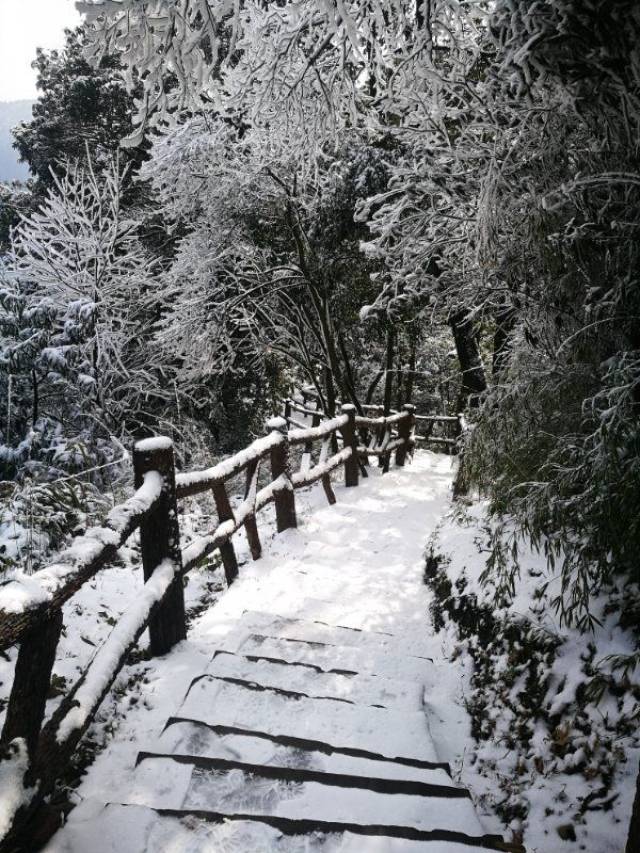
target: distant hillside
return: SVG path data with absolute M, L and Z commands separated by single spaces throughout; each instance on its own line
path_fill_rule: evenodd
M 28 100 L 21 100 L 9 102 L 0 102 L 0 181 L 9 181 L 17 179 L 25 180 L 29 174 L 27 166 L 18 162 L 18 153 L 12 146 L 13 140 L 11 129 L 22 121 L 30 120 L 32 116 L 31 109 L 33 101 Z

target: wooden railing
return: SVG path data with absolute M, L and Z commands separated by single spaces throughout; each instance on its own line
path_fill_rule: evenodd
M 316 409 L 301 413 L 313 421 L 309 427 L 289 415 L 268 421 L 266 435 L 231 457 L 207 469 L 176 474 L 172 441 L 166 437 L 138 441 L 133 453 L 135 492 L 127 501 L 111 510 L 103 526 L 91 529 L 76 539 L 55 564 L 33 575 L 17 573 L 0 583 L 0 651 L 19 645 L 13 683 L 0 742 L 0 798 L 9 805 L 0 824 L 0 851 L 19 848 L 41 820 L 43 803 L 66 768 L 75 749 L 144 630 L 149 627 L 151 655 L 163 655 L 187 635 L 182 577 L 216 549 L 221 556 L 228 585 L 238 576 L 238 564 L 232 537 L 243 527 L 253 559 L 261 557 L 261 546 L 256 518 L 261 509 L 274 502 L 278 532 L 297 526 L 295 491 L 320 480 L 330 504 L 335 502 L 330 473 L 342 466 L 347 487 L 357 486 L 364 459 L 373 454 L 387 461 L 394 450 L 396 464 L 402 466 L 413 447 L 414 407 L 388 417 L 358 418 L 354 406 L 344 404 L 339 415 L 328 420 Z M 139 529 L 144 584 L 135 602 L 124 611 L 111 633 L 43 727 L 45 709 L 62 624 L 62 606 L 90 579 L 115 560 L 119 548 Z M 178 500 L 210 491 L 216 506 L 217 524 L 211 533 L 181 546 L 178 516 Z M 228 485 L 243 475 L 244 491 L 233 508 Z M 375 432 L 379 439 L 375 445 L 361 445 L 358 435 L 364 428 Z M 267 462 L 270 469 L 260 486 L 260 473 Z
M 356 425 L 360 435 L 359 454 L 361 459 L 366 460 L 370 456 L 380 456 L 384 468 L 388 469 L 389 454 L 394 450 L 396 441 L 402 437 L 397 430 L 397 417 L 403 413 L 391 408 L 385 417 L 383 405 L 365 404 L 360 407 L 365 414 L 361 416 L 356 416 Z M 417 415 L 413 406 L 405 405 L 402 411 L 413 413 L 413 433 L 415 442 L 454 454 L 459 448 L 459 440 L 462 430 L 462 415 Z M 284 401 L 284 417 L 290 425 L 297 427 L 305 427 L 301 418 L 311 419 L 314 424 L 327 416 L 320 406 L 320 399 L 312 389 L 303 389 L 300 393 L 300 399 L 290 398 Z

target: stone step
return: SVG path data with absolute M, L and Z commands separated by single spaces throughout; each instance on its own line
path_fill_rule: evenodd
M 404 763 L 396 762 L 373 753 L 365 754 L 358 750 L 353 754 L 348 751 L 340 751 L 328 744 L 283 736 L 268 735 L 264 733 L 238 730 L 230 732 L 228 727 L 214 727 L 184 719 L 172 718 L 161 735 L 153 745 L 153 751 L 166 754 L 190 755 L 199 758 L 235 759 L 244 763 L 286 767 L 367 778 L 391 779 L 454 787 L 447 764 L 409 760 Z
M 391 758 L 402 757 L 437 763 L 437 756 L 429 734 L 425 715 L 421 712 L 407 712 L 353 705 L 330 699 L 313 699 L 291 693 L 283 694 L 276 689 L 229 682 L 208 674 L 194 680 L 178 713 L 179 717 L 214 725 L 224 725 L 267 733 L 321 741 L 339 747 L 347 747 L 366 750 Z
M 254 818 L 267 817 L 307 823 L 310 831 L 323 824 L 365 827 L 374 826 L 383 827 L 393 836 L 395 828 L 404 828 L 406 836 L 413 832 L 456 831 L 463 827 L 467 835 L 481 837 L 483 831 L 466 791 L 454 787 L 407 781 L 358 777 L 291 768 L 245 764 L 234 760 L 142 754 L 136 773 L 134 796 L 136 804 L 157 808 L 196 813 L 210 811 Z M 179 779 L 179 784 L 172 786 L 173 794 L 168 793 L 167 780 Z M 185 790 L 185 770 L 191 774 Z
M 368 648 L 338 645 L 303 639 L 274 637 L 264 634 L 240 629 L 232 632 L 220 641 L 220 649 L 269 661 L 305 664 L 320 671 L 346 675 L 367 674 L 395 680 L 416 682 L 421 685 L 433 672 L 434 666 L 425 658 L 393 654 Z
M 337 646 L 351 646 L 385 652 L 395 655 L 404 656 L 409 655 L 431 661 L 432 646 L 426 641 L 422 643 L 412 637 L 406 637 L 381 630 L 364 630 L 360 628 L 331 623 L 320 618 L 314 618 L 308 610 L 304 618 L 278 615 L 274 613 L 248 610 L 243 613 L 240 625 L 249 628 L 252 632 L 272 637 L 278 637 Z
M 350 703 L 397 710 L 417 711 L 422 708 L 422 685 L 418 682 L 402 681 L 366 674 L 347 675 L 321 672 L 309 665 L 263 660 L 257 657 L 218 651 L 207 668 L 208 673 L 215 676 L 282 690 L 289 691 L 312 698 L 332 699 Z
M 265 816 L 250 818 L 213 810 L 194 811 L 154 809 L 139 805 L 125 805 L 114 803 L 102 806 L 87 799 L 70 814 L 65 830 L 74 850 L 90 850 L 94 853 L 155 853 L 159 851 L 179 851 L 183 853 L 204 853 L 230 850 L 246 853 L 303 853 L 312 850 L 316 853 L 434 853 L 485 853 L 489 849 L 507 849 L 498 845 L 498 837 L 484 835 L 477 839 L 463 831 L 445 831 L 423 832 L 404 827 L 393 827 L 394 835 L 384 834 L 387 829 L 376 826 L 331 825 Z

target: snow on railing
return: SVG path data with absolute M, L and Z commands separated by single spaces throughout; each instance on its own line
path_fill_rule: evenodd
M 83 732 L 123 664 L 124 660 L 146 626 L 153 606 L 160 602 L 176 576 L 177 568 L 170 560 L 164 560 L 155 570 L 134 601 L 120 617 L 107 639 L 97 651 L 90 663 L 83 678 L 69 695 L 56 716 L 54 729 L 56 742 L 63 745 L 76 730 Z
M 241 451 L 209 468 L 204 470 L 177 474 L 176 479 L 177 494 L 179 498 L 197 494 L 211 489 L 212 485 L 217 482 L 222 482 L 235 476 L 240 473 L 252 462 L 263 458 L 275 447 L 282 442 L 282 435 L 277 431 L 271 431 L 267 436 L 257 439 Z
M 29 769 L 29 757 L 26 743 L 23 738 L 16 738 L 4 747 L 5 753 L 0 761 L 0 839 L 4 838 L 8 833 L 19 810 L 27 806 L 35 793 L 35 789 L 27 787 L 25 783 L 25 777 Z
M 46 611 L 51 608 L 57 609 L 76 592 L 89 579 L 116 556 L 116 552 L 140 524 L 143 517 L 160 497 L 163 481 L 157 472 L 149 472 L 142 485 L 127 501 L 111 510 L 106 520 L 105 526 L 89 528 L 83 535 L 76 538 L 68 548 L 61 552 L 56 562 L 34 574 L 17 571 L 5 576 L 0 587 L 0 650 L 4 650 L 19 641 L 39 621 L 44 618 Z
M 293 445 L 303 444 L 309 441 L 314 441 L 332 434 L 346 425 L 349 419 L 348 415 L 345 414 L 326 421 L 315 427 L 306 427 L 302 429 L 298 429 L 290 430 L 288 434 L 290 444 Z

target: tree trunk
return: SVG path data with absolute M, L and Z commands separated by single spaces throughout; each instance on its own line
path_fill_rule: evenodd
M 358 398 L 356 386 L 350 359 L 342 333 L 338 332 L 338 342 L 340 351 L 344 364 L 344 376 L 347 387 L 347 391 L 351 399 L 351 402 L 355 405 L 359 415 L 363 415 L 364 413 L 362 406 Z
M 391 409 L 393 385 L 393 369 L 395 346 L 395 331 L 393 326 L 388 326 L 386 348 L 385 373 L 385 380 L 383 404 L 385 416 L 389 415 Z
M 508 365 L 512 347 L 511 334 L 515 324 L 515 312 L 510 308 L 500 308 L 495 315 L 495 321 L 496 325 L 494 334 L 492 364 L 492 372 L 494 381 L 500 379 Z
M 376 374 L 370 383 L 367 389 L 365 396 L 365 404 L 370 404 L 381 379 L 384 377 L 385 373 L 384 369 L 380 369 Z
M 383 415 L 387 417 L 390 413 L 392 399 L 393 383 L 393 369 L 395 346 L 395 331 L 393 326 L 389 324 L 387 335 L 385 373 L 385 383 L 383 403 Z M 389 469 L 390 459 L 390 454 L 386 454 L 380 457 L 380 461 L 383 473 L 387 473 Z M 381 431 L 381 441 L 384 436 L 385 432 L 384 426 Z
M 410 351 L 408 369 L 406 376 L 405 395 L 405 404 L 412 404 L 416 366 L 417 333 L 411 329 L 410 334 Z
M 39 390 L 38 377 L 34 368 L 32 371 L 32 425 L 35 429 L 39 416 Z
M 334 417 L 336 413 L 336 397 L 333 373 L 329 365 L 325 364 L 323 368 L 323 374 L 327 405 L 326 414 L 330 417 Z
M 473 407 L 478 407 L 480 395 L 487 389 L 484 369 L 481 359 L 473 323 L 466 312 L 457 312 L 449 321 L 453 334 L 462 376 L 462 385 L 458 402 L 458 411 L 463 411 L 467 404 Z
M 636 791 L 629 828 L 626 848 L 624 853 L 637 853 L 640 849 L 640 769 L 639 769 L 636 786 Z

